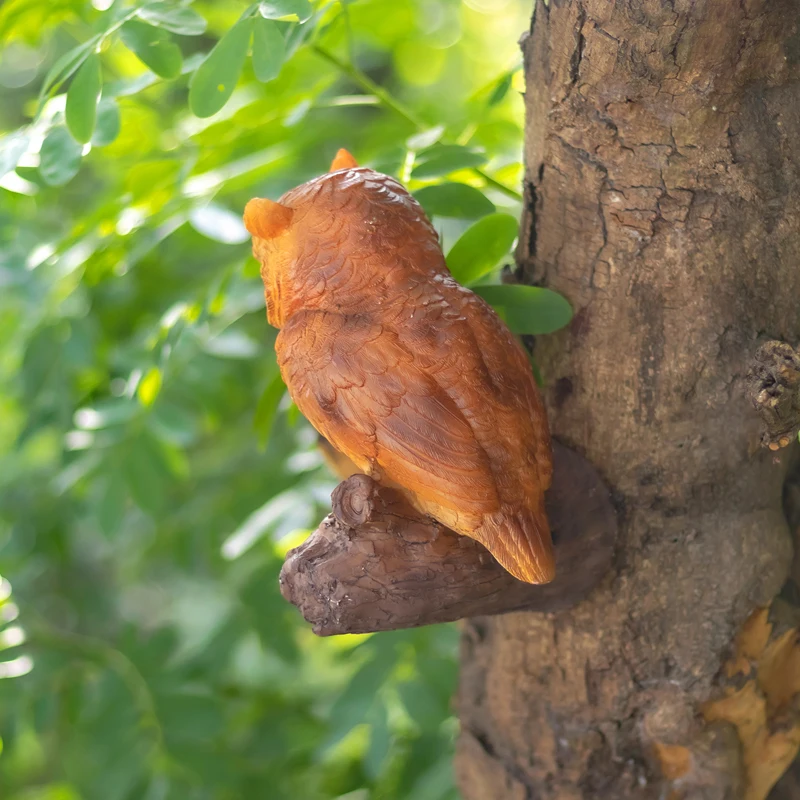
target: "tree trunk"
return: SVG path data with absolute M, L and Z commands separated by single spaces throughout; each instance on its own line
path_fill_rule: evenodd
M 552 0 L 538 3 L 531 32 L 523 42 L 527 85 L 526 210 L 518 254 L 520 279 L 555 289 L 568 297 L 577 313 L 569 330 L 536 343 L 535 355 L 545 377 L 550 427 L 559 439 L 587 457 L 611 487 L 621 520 L 614 570 L 588 600 L 565 612 L 473 619 L 464 628 L 459 708 L 462 726 L 456 765 L 461 791 L 468 800 L 607 798 L 764 798 L 800 744 L 800 666 L 795 609 L 776 599 L 790 572 L 793 544 L 781 504 L 790 451 L 761 448 L 759 420 L 745 396 L 748 369 L 759 344 L 769 337 L 796 344 L 800 336 L 800 3 L 792 0 Z

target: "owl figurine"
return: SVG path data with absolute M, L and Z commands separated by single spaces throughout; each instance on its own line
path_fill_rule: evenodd
M 448 270 L 436 232 L 420 205 L 396 179 L 358 165 L 348 152 L 340 150 L 327 173 L 284 194 L 278 202 L 257 198 L 248 202 L 243 216 L 264 281 L 268 321 L 280 330 L 275 344 L 280 371 L 294 401 L 315 429 L 362 471 L 377 481 L 400 489 L 416 509 L 460 534 L 477 539 L 517 580 L 544 584 L 554 578 L 554 557 L 543 497 L 552 475 L 551 445 L 545 411 L 525 351 L 487 302 L 456 282 Z

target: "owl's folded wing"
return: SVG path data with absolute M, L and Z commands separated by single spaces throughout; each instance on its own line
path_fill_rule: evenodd
M 277 347 L 282 374 L 298 407 L 318 431 L 366 472 L 374 469 L 430 503 L 468 515 L 482 515 L 497 511 L 500 505 L 491 464 L 461 410 L 437 383 L 415 361 L 413 353 L 404 348 L 393 331 L 366 318 L 308 310 L 294 315 L 279 335 Z

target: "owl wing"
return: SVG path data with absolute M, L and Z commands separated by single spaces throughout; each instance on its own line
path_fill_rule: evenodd
M 530 451 L 529 463 L 535 471 L 542 491 L 548 489 L 552 480 L 552 450 L 546 414 L 541 396 L 536 386 L 529 359 L 522 346 L 485 300 L 475 295 L 466 295 L 462 292 L 460 296 L 464 305 L 462 312 L 468 315 L 472 333 L 485 362 L 497 383 L 501 385 L 501 396 L 518 404 L 517 415 L 508 428 L 517 432 L 524 431 L 522 439 L 523 446 Z
M 281 372 L 296 404 L 315 428 L 366 472 L 379 472 L 430 503 L 467 515 L 484 515 L 498 511 L 500 503 L 489 460 L 460 409 L 431 376 L 416 363 L 413 352 L 403 346 L 393 330 L 364 316 L 349 316 L 321 311 L 304 311 L 294 315 L 280 333 L 276 345 Z

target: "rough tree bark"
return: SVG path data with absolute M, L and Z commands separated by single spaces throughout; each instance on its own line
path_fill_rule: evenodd
M 518 257 L 520 279 L 556 289 L 568 297 L 577 312 L 570 330 L 537 343 L 536 356 L 547 381 L 548 412 L 554 434 L 588 458 L 612 488 L 621 520 L 615 569 L 589 599 L 569 611 L 474 619 L 465 625 L 459 705 L 462 730 L 456 764 L 461 791 L 468 800 L 607 798 L 763 798 L 797 749 L 800 681 L 796 609 L 777 597 L 791 568 L 792 540 L 782 508 L 782 490 L 790 456 L 760 447 L 760 423 L 745 395 L 748 369 L 759 344 L 770 337 L 794 344 L 800 339 L 800 4 L 796 0 L 552 0 L 539 3 L 530 35 L 523 40 L 527 84 L 526 209 Z

